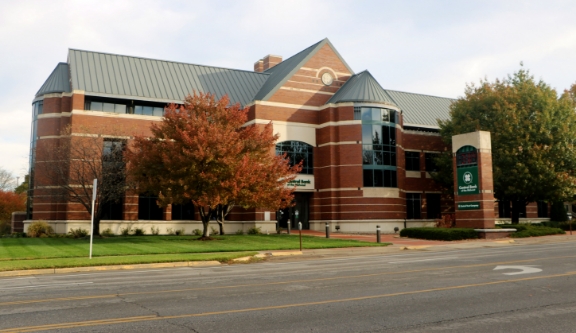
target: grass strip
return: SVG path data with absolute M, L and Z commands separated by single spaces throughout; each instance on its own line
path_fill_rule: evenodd
M 0 261 L 0 271 L 24 270 L 35 269 L 60 268 L 118 265 L 143 264 L 192 261 L 214 261 L 227 262 L 236 258 L 255 255 L 258 252 L 235 252 L 233 253 L 212 253 L 190 254 L 171 254 L 149 255 L 116 256 L 108 257 L 98 257 L 90 259 L 86 258 L 68 258 L 46 259 Z
M 93 257 L 159 254 L 237 252 L 275 250 L 292 250 L 299 249 L 299 239 L 298 235 L 275 234 L 273 235 L 234 235 L 214 236 L 214 241 L 198 241 L 196 236 L 135 236 L 100 238 L 94 240 Z M 89 250 L 89 239 L 57 238 L 0 238 L 0 262 L 13 260 L 87 257 Z M 386 246 L 391 244 L 387 243 L 380 244 L 353 240 L 333 239 L 311 236 L 302 236 L 303 249 L 310 249 Z

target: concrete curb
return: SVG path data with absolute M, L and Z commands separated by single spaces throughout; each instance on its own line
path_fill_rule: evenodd
M 176 262 L 162 263 L 144 264 L 122 265 L 94 266 L 81 267 L 61 268 L 40 269 L 30 270 L 20 270 L 0 272 L 0 277 L 23 276 L 35 275 L 58 274 L 63 273 L 86 272 L 122 270 L 142 269 L 157 268 L 189 267 L 203 267 L 218 266 L 222 264 L 217 261 L 195 261 L 191 262 Z

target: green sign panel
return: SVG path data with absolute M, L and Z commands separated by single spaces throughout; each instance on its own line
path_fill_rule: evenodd
M 459 202 L 457 205 L 457 210 L 477 210 L 481 208 L 480 206 L 480 202 Z
M 464 195 L 479 194 L 479 188 L 478 166 L 473 166 L 463 167 L 457 168 L 457 191 L 458 195 Z

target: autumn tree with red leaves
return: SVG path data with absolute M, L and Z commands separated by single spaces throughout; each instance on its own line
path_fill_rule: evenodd
M 194 96 L 188 96 L 183 106 L 170 105 L 166 110 L 162 122 L 151 125 L 152 137 L 136 137 L 126 155 L 130 174 L 138 184 L 140 192 L 159 194 L 158 204 L 164 207 L 170 204 L 180 204 L 190 201 L 198 209 L 203 225 L 203 237 L 209 237 L 208 227 L 211 216 L 216 216 L 223 234 L 222 223 L 234 205 L 246 208 L 263 207 L 274 209 L 285 208 L 292 201 L 294 188 L 288 188 L 286 184 L 295 178 L 302 166 L 290 167 L 286 158 L 274 154 L 275 143 L 278 137 L 272 134 L 271 124 L 266 125 L 263 129 L 255 126 L 244 126 L 247 120 L 247 109 L 242 109 L 239 104 L 229 106 L 229 100 L 226 95 L 217 101 L 212 94 L 194 93 Z
M 25 211 L 26 209 L 25 203 L 26 199 L 25 195 L 16 193 L 11 191 L 0 190 L 0 235 L 10 232 L 10 224 L 12 213 L 18 211 Z

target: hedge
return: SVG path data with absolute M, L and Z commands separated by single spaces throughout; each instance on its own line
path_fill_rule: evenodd
M 431 240 L 443 240 L 448 241 L 468 239 L 474 239 L 478 238 L 478 233 L 472 228 L 444 228 L 424 227 L 419 228 L 408 228 L 400 230 L 400 236 L 405 237 L 422 239 Z

